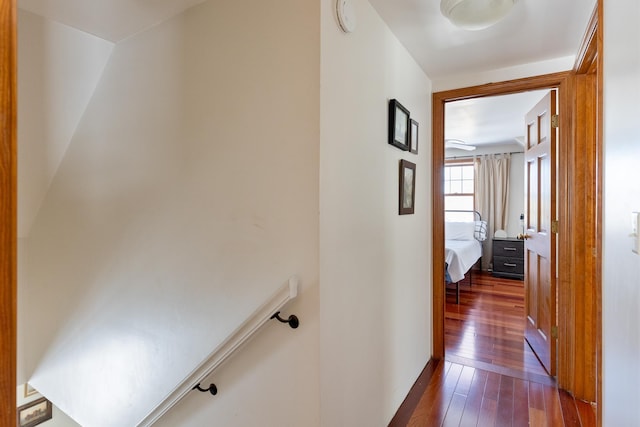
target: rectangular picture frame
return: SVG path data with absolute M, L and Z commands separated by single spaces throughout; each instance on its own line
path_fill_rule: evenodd
M 399 176 L 399 215 L 414 214 L 415 202 L 415 192 L 416 170 L 416 164 L 403 159 L 400 161 Z
M 25 383 L 24 386 L 24 398 L 25 398 L 38 394 L 37 390 L 32 387 L 27 383 Z
M 414 154 L 418 154 L 418 134 L 419 126 L 418 122 L 412 119 L 410 119 L 409 135 L 410 143 L 410 152 Z
M 17 427 L 33 427 L 51 419 L 52 419 L 52 405 L 50 401 L 43 397 L 42 397 L 17 408 Z
M 388 143 L 404 151 L 409 151 L 410 147 L 409 137 L 410 113 L 402 104 L 395 99 L 391 99 L 389 102 L 388 119 Z

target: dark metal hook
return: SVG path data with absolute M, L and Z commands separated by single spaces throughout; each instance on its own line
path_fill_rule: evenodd
M 296 329 L 299 325 L 299 319 L 294 315 L 290 315 L 288 319 L 284 319 L 279 316 L 280 312 L 280 310 L 273 315 L 272 314 L 271 319 L 275 319 L 274 318 L 283 323 L 288 323 L 289 325 L 292 329 Z
M 208 388 L 204 389 L 200 387 L 200 383 L 197 384 L 197 385 L 192 388 L 192 390 L 197 390 L 201 392 L 209 392 L 213 395 L 215 396 L 217 393 L 217 389 L 216 385 L 212 383 Z

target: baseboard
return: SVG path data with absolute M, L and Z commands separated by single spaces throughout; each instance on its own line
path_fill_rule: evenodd
M 406 427 L 421 398 L 423 395 L 439 363 L 444 362 L 438 359 L 430 358 L 426 365 L 392 419 L 387 427 Z

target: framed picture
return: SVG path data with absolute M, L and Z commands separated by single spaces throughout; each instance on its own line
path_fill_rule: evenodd
M 410 119 L 410 129 L 409 133 L 410 145 L 410 152 L 416 154 L 418 153 L 418 122 L 412 119 Z
M 409 151 L 409 132 L 410 114 L 408 110 L 399 103 L 396 99 L 389 100 L 389 116 L 388 143 L 405 151 Z
M 38 393 L 37 390 L 36 390 L 27 383 L 25 383 L 24 386 L 24 398 L 34 395 Z
M 17 427 L 32 427 L 40 424 L 52 418 L 52 403 L 43 397 L 28 403 L 17 408 Z
M 404 160 L 400 160 L 399 183 L 399 214 L 401 215 L 414 213 L 415 194 L 415 180 L 416 166 L 414 163 Z

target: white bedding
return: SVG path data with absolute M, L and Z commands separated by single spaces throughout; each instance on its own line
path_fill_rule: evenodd
M 453 283 L 461 281 L 465 277 L 465 273 L 469 270 L 482 255 L 482 244 L 478 241 L 474 239 L 472 240 L 445 240 L 445 261 L 448 265 L 448 273 Z

